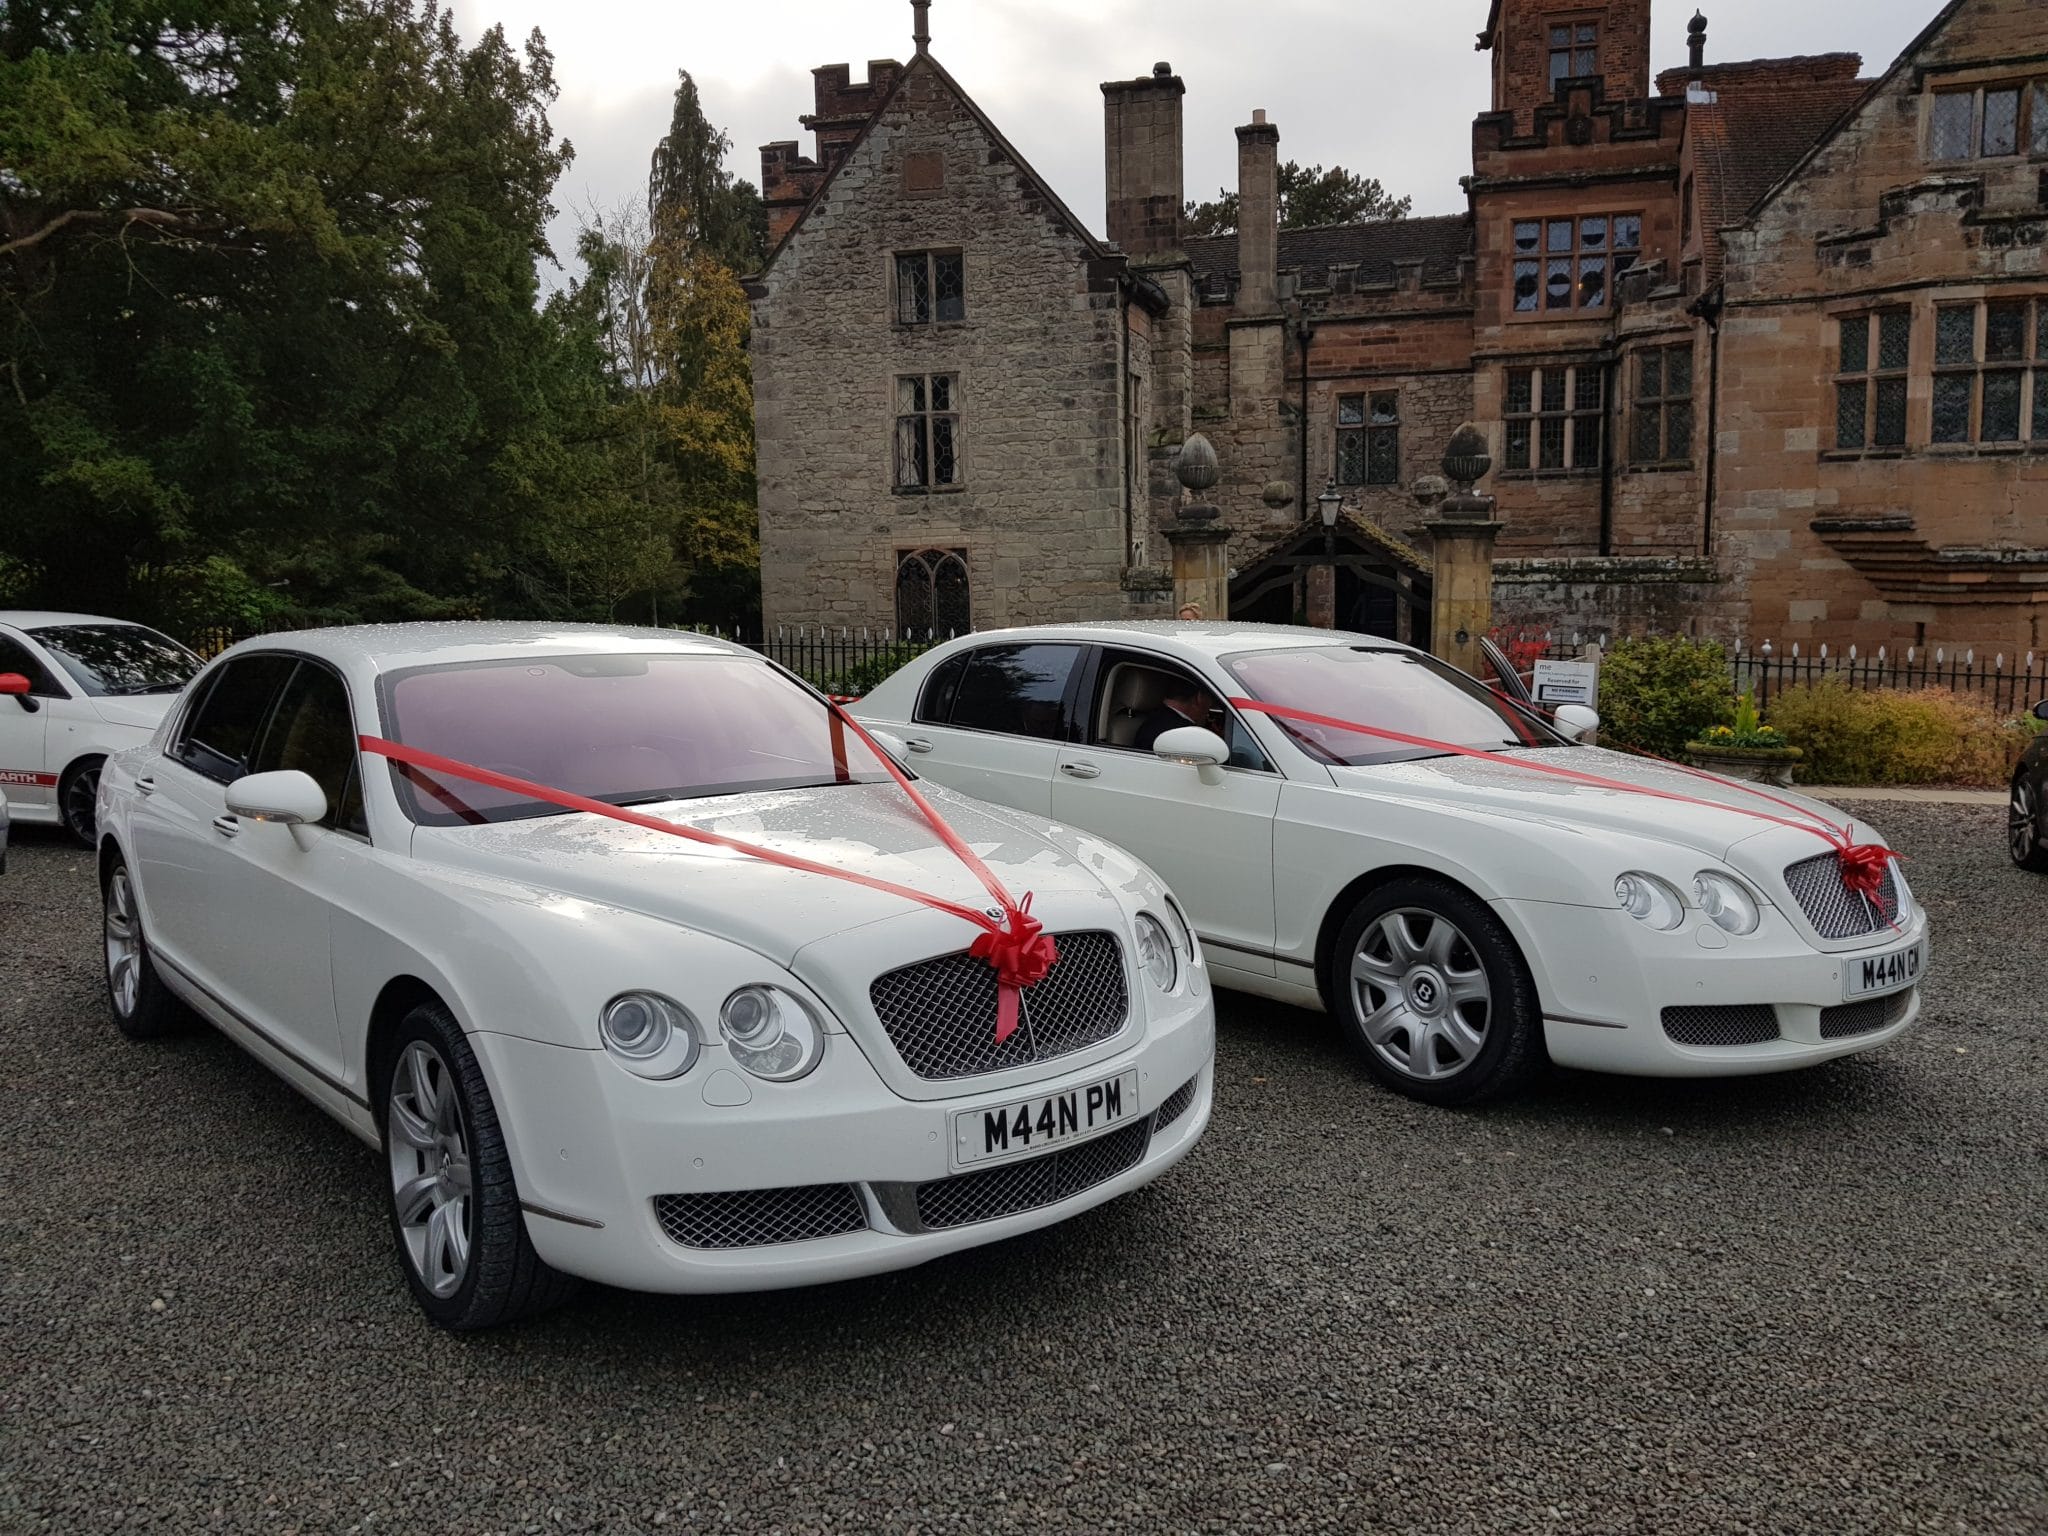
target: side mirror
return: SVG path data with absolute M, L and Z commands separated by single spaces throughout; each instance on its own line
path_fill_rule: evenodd
M 225 796 L 228 811 L 238 817 L 261 822 L 274 822 L 293 828 L 294 839 L 302 848 L 309 845 L 309 829 L 325 819 L 330 807 L 325 792 L 311 776 L 300 770 L 284 770 L 244 776 L 229 785 Z
M 1602 719 L 1594 709 L 1583 705 L 1569 704 L 1559 706 L 1555 712 L 1555 727 L 1567 740 L 1578 742 L 1598 731 Z
M 1230 758 L 1230 747 L 1224 739 L 1206 728 L 1190 726 L 1167 731 L 1157 738 L 1153 748 L 1155 755 L 1167 761 L 1203 768 L 1222 767 Z
M 2033 713 L 2035 717 L 2048 723 L 2048 701 L 2043 701 L 2034 708 Z
M 21 709 L 28 713 L 36 713 L 40 708 L 39 702 L 31 696 L 32 683 L 27 676 L 17 673 L 0 673 L 0 696 L 13 696 Z

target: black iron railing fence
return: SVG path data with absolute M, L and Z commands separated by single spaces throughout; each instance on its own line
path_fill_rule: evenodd
M 1730 653 L 1731 691 L 1753 691 L 1761 709 L 1785 688 L 1835 679 L 1855 689 L 1946 690 L 1978 697 L 1996 712 L 2018 716 L 2048 698 L 2048 654 L 1987 652 L 1974 648 L 1912 647 L 1898 653 L 1883 647 L 1873 654 L 1765 642 L 1755 647 L 1734 647 Z M 687 630 L 731 640 L 769 657 L 822 689 L 835 694 L 858 695 L 873 689 L 898 669 L 952 636 L 845 628 L 781 628 L 758 634 L 696 626 Z M 1592 655 L 1613 642 L 1609 635 L 1554 631 L 1500 631 L 1494 636 L 1520 669 L 1537 659 L 1576 659 Z M 185 632 L 181 637 L 208 658 L 245 637 L 308 627 L 301 622 L 274 621 L 252 626 L 212 625 Z
M 849 695 L 864 694 L 919 655 L 952 637 L 940 634 L 844 629 L 781 628 L 764 633 L 722 630 L 709 626 L 671 626 L 685 632 L 709 635 L 739 643 L 768 657 L 827 692 Z M 208 659 L 242 640 L 266 634 L 285 633 L 310 627 L 300 622 L 273 620 L 247 625 L 209 625 L 187 630 L 179 637 Z
M 1730 648 L 1730 683 L 1734 693 L 1753 692 L 1760 710 L 1786 688 L 1832 680 L 1861 691 L 1942 689 L 1978 698 L 1996 713 L 2019 716 L 2048 698 L 2048 654 L 2030 652 L 2015 654 L 1969 647 L 1906 647 L 1902 652 L 1881 646 L 1876 652 L 1769 642 Z M 1498 632 L 1494 638 L 1522 666 L 1535 659 L 1581 659 L 1609 647 L 1617 637 L 1541 631 Z

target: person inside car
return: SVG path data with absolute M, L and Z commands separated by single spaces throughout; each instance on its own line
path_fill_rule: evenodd
M 1151 751 L 1159 738 L 1170 731 L 1190 727 L 1211 728 L 1211 714 L 1217 707 L 1206 691 L 1191 679 L 1177 675 L 1169 684 L 1162 702 L 1147 715 L 1140 728 L 1135 743 L 1138 750 Z

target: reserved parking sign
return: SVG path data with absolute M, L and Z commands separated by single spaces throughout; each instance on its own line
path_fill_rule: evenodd
M 1575 704 L 1591 706 L 1597 702 L 1599 665 L 1595 662 L 1581 662 L 1541 660 L 1534 664 L 1534 697 L 1538 704 L 1548 706 Z

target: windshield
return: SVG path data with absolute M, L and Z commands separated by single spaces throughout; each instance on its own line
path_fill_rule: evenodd
M 732 655 L 609 655 L 538 658 L 526 656 L 424 668 L 396 674 L 386 682 L 386 716 L 393 739 L 412 747 L 587 798 L 628 806 L 741 793 L 887 781 L 891 775 L 870 749 L 831 715 L 822 701 L 757 658 Z M 397 767 L 395 781 L 408 814 L 419 824 L 440 826 L 566 814 L 554 805 L 470 782 Z
M 89 696 L 119 696 L 179 692 L 203 664 L 199 657 L 168 637 L 139 625 L 121 624 L 51 626 L 29 631 Z
M 1468 676 L 1425 654 L 1371 647 L 1321 648 L 1240 654 L 1223 662 L 1252 699 L 1455 746 L 1482 750 L 1555 746 L 1563 740 L 1527 713 Z M 1366 766 L 1444 756 L 1443 752 L 1302 722 L 1279 720 L 1280 724 L 1322 761 L 1345 766 Z

